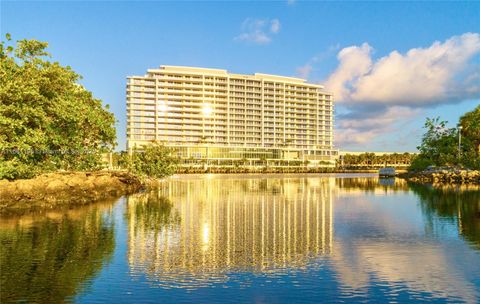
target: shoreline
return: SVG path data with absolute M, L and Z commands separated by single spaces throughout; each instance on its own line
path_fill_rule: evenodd
M 19 215 L 32 212 L 59 209 L 63 208 L 68 209 L 110 199 L 116 199 L 122 196 L 158 187 L 162 184 L 165 179 L 141 178 L 125 171 L 106 171 L 80 172 L 59 172 L 42 174 L 32 179 L 10 181 L 6 180 L 0 180 L 0 216 Z M 207 176 L 232 178 L 244 175 L 248 176 L 273 177 L 280 175 L 284 177 L 304 175 L 309 176 L 317 175 L 325 177 L 331 177 L 335 174 L 346 175 L 338 177 L 359 177 L 378 177 L 378 170 L 335 170 L 318 172 L 309 170 L 297 172 L 275 172 L 259 170 L 246 170 L 246 172 L 207 172 L 177 173 L 169 177 L 174 179 L 191 178 L 197 178 Z M 442 185 L 480 185 L 480 171 L 456 170 L 437 170 L 437 171 L 413 173 L 398 173 L 395 177 L 417 184 L 427 185 L 431 184 Z
M 328 173 L 378 173 L 378 168 L 372 169 L 342 169 L 334 168 L 300 167 L 265 167 L 261 166 L 253 167 L 255 166 L 247 167 L 219 167 L 211 166 L 206 168 L 198 167 L 180 167 L 175 174 L 178 175 L 205 174 L 286 174 L 309 173 L 315 174 Z
M 43 174 L 31 179 L 21 179 L 12 181 L 4 180 L 0 180 L 0 215 L 5 216 L 12 214 L 19 214 L 41 210 L 48 210 L 60 208 L 70 208 L 89 204 L 97 201 L 121 197 L 123 195 L 134 193 L 146 188 L 148 181 L 144 181 L 134 175 L 127 172 L 119 171 L 95 171 L 93 172 L 59 172 Z
M 476 170 L 445 169 L 439 169 L 437 170 L 425 171 L 410 173 L 407 172 L 396 175 L 396 177 L 404 179 L 409 182 L 420 184 L 432 184 L 455 185 L 480 185 L 480 171 Z

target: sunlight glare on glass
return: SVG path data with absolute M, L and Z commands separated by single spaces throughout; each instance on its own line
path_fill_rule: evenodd
M 211 105 L 207 103 L 206 102 L 203 106 L 202 113 L 203 111 L 204 116 L 209 116 L 211 115 L 213 110 L 212 109 Z
M 166 111 L 167 113 L 168 108 L 165 102 L 166 101 L 160 100 L 158 103 L 159 109 L 160 111 L 165 113 Z

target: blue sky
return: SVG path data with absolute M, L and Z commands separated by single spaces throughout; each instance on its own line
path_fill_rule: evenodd
M 413 151 L 420 141 L 424 119 L 428 116 L 440 116 L 454 124 L 462 113 L 471 110 L 480 103 L 480 2 L 307 2 L 297 1 L 259 2 L 112 2 L 87 1 L 83 2 L 45 2 L 1 1 L 1 34 L 10 33 L 14 39 L 32 38 L 49 42 L 49 50 L 55 60 L 70 66 L 85 78 L 81 82 L 99 98 L 109 104 L 117 119 L 119 150 L 125 147 L 125 84 L 127 75 L 143 75 L 147 69 L 165 65 L 184 65 L 227 69 L 236 73 L 264 73 L 307 77 L 309 81 L 322 83 L 337 96 L 336 121 L 337 147 L 344 150 L 369 151 Z

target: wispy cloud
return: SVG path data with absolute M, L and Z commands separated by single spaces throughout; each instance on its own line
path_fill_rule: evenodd
M 300 78 L 307 79 L 312 71 L 313 69 L 313 64 L 310 62 L 309 62 L 304 65 L 296 69 L 296 75 L 300 77 Z
M 322 61 L 331 56 L 332 56 L 339 50 L 340 46 L 337 44 L 338 45 L 333 45 L 324 51 L 318 54 L 317 54 L 308 60 L 304 65 L 297 68 L 296 71 L 296 75 L 301 78 L 308 79 L 311 74 L 314 70 L 316 65 L 317 65 Z
M 348 114 L 337 116 L 337 120 L 335 134 L 336 145 L 342 147 L 356 145 L 364 145 L 370 143 L 379 136 L 396 131 L 397 128 L 401 128 L 416 118 L 422 111 L 419 109 L 413 109 L 408 107 L 396 106 L 384 107 L 374 110 L 370 108 L 368 110 L 355 108 Z
M 272 40 L 272 36 L 279 33 L 281 28 L 281 22 L 277 19 L 258 19 L 248 18 L 244 20 L 241 26 L 241 34 L 234 38 L 235 41 L 249 42 L 262 45 L 269 44 Z
M 397 51 L 393 51 L 386 56 L 376 59 L 372 58 L 373 49 L 367 42 L 361 45 L 343 48 L 337 55 L 339 65 L 324 83 L 327 89 L 335 94 L 335 98 L 339 103 L 349 110 L 350 114 L 338 117 L 337 130 L 337 144 L 341 146 L 349 144 L 365 144 L 380 135 L 393 131 L 398 122 L 410 120 L 416 118 L 423 109 L 440 104 L 457 103 L 469 99 L 480 99 L 480 79 L 479 66 L 471 63 L 472 59 L 477 57 L 480 53 L 480 35 L 476 33 L 467 33 L 459 36 L 454 36 L 443 42 L 435 42 L 427 48 L 413 48 L 403 54 Z
M 280 31 L 281 25 L 278 19 L 273 19 L 272 21 L 271 19 L 270 26 L 270 31 L 275 34 L 276 34 Z
M 294 5 L 296 2 L 296 0 L 287 0 L 287 4 L 290 5 Z

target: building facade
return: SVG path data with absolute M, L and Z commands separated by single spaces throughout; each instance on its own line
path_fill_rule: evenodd
M 271 165 L 290 165 L 302 162 L 311 165 L 332 166 L 335 162 L 336 152 L 333 148 L 333 95 L 325 91 L 321 85 L 308 83 L 303 79 L 262 74 L 247 75 L 231 74 L 225 70 L 172 66 L 162 66 L 158 69 L 149 69 L 145 76 L 132 76 L 127 78 L 127 148 L 130 153 L 153 141 L 162 142 L 166 145 L 175 148 L 176 153 L 187 163 L 209 162 L 210 164 L 231 165 L 234 161 L 243 160 L 267 162 Z

